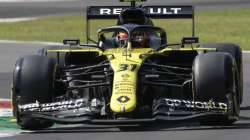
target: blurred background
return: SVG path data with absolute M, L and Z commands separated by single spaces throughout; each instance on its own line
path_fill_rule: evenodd
M 84 129 L 79 131 L 77 127 L 74 133 L 66 133 L 62 130 L 57 133 L 51 132 L 31 135 L 27 132 L 12 138 L 15 139 L 75 139 L 81 139 L 85 138 L 97 140 L 98 139 L 107 140 L 118 139 L 167 139 L 186 139 L 190 140 L 201 139 L 218 139 L 227 140 L 244 139 L 249 140 L 250 116 L 249 110 L 250 92 L 250 73 L 248 69 L 250 69 L 250 57 L 249 53 L 250 47 L 250 0 L 150 0 L 143 5 L 191 5 L 195 6 L 196 32 L 196 36 L 200 38 L 200 43 L 215 43 L 220 42 L 222 43 L 229 42 L 240 45 L 245 51 L 243 55 L 244 83 L 244 101 L 241 107 L 241 114 L 240 121 L 233 126 L 208 128 L 206 127 L 195 127 L 186 126 L 182 127 L 178 130 L 173 129 L 165 131 L 132 132 L 112 133 L 112 128 L 110 134 L 107 129 L 96 132 L 94 129 L 89 131 Z M 21 56 L 29 54 L 35 54 L 38 49 L 50 45 L 57 45 L 61 43 L 64 38 L 80 38 L 83 44 L 85 41 L 85 18 L 87 6 L 128 5 L 127 3 L 120 3 L 119 0 L 0 0 L 0 98 L 11 99 L 10 88 L 13 76 L 12 73 L 15 65 L 16 59 Z M 155 25 L 162 27 L 167 31 L 169 43 L 180 43 L 182 36 L 191 36 L 191 20 L 168 20 L 154 20 Z M 2 122 L 0 117 L 0 138 L 6 135 L 6 133 L 13 135 L 22 132 L 14 123 L 11 123 L 7 120 Z M 96 20 L 91 23 L 91 37 L 96 38 L 97 29 L 108 26 L 115 25 L 116 20 Z
M 87 6 L 96 5 L 129 5 L 126 3 L 121 3 L 117 0 L 0 0 L 0 40 L 12 40 L 33 41 L 62 42 L 63 39 L 67 37 L 78 37 L 85 43 L 85 12 Z M 250 0 L 150 0 L 143 5 L 194 5 L 196 10 L 195 16 L 196 20 L 196 36 L 200 37 L 201 43 L 218 42 L 232 42 L 240 45 L 245 50 L 249 49 L 248 44 L 250 44 L 250 29 L 248 26 L 250 22 L 249 14 L 250 15 Z M 165 28 L 168 34 L 168 41 L 174 43 L 179 42 L 183 36 L 190 36 L 191 32 L 191 21 L 185 20 L 154 20 L 156 25 Z M 114 25 L 117 21 L 104 20 L 106 21 L 96 21 L 91 23 L 91 34 L 95 39 L 97 29 L 107 26 Z

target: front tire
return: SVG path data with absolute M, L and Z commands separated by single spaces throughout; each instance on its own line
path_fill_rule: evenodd
M 201 120 L 201 124 L 209 124 L 230 125 L 238 119 L 239 115 L 239 104 L 237 99 L 236 88 L 237 83 L 235 78 L 236 76 L 237 67 L 233 57 L 227 53 L 217 52 L 207 53 L 198 55 L 195 60 L 193 66 L 193 82 L 194 96 L 194 100 L 207 102 L 210 101 L 225 103 L 227 104 L 226 114 L 219 117 L 209 117 Z
M 53 92 L 54 80 L 56 69 L 56 63 L 53 59 L 42 56 L 33 55 L 29 56 L 25 56 L 18 59 L 16 63 L 13 75 L 12 99 L 13 103 L 13 111 L 15 116 L 17 120 L 18 125 L 20 125 L 22 129 L 41 129 L 51 127 L 54 123 L 46 120 L 34 119 L 36 118 L 21 116 L 17 106 L 20 105 L 34 103 L 37 101 L 40 103 L 45 103 L 52 102 L 53 98 Z
M 238 74 L 239 76 L 238 75 L 237 94 L 238 92 L 237 97 L 239 101 L 239 104 L 241 104 L 243 100 L 243 72 L 242 55 L 242 51 L 240 47 L 240 46 L 234 44 L 228 43 L 219 43 L 217 44 L 205 44 L 201 45 L 201 48 L 216 48 L 218 52 L 224 52 L 228 53 L 233 56 L 234 60 L 236 61 Z

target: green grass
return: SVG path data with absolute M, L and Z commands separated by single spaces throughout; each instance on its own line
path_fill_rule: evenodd
M 214 10 L 210 10 L 196 11 L 196 34 L 200 39 L 200 43 L 225 42 L 230 42 L 238 44 L 245 50 L 250 50 L 250 46 L 247 44 L 250 44 L 250 19 L 249 17 L 250 13 L 250 9 L 242 9 Z M 71 37 L 76 37 L 80 38 L 84 43 L 85 39 L 85 22 L 83 17 L 79 16 L 61 16 L 57 17 L 48 17 L 32 21 L 28 21 L 15 23 L 0 23 L 0 40 L 6 39 L 11 40 L 17 40 L 40 41 L 48 41 L 61 42 L 64 38 Z M 182 36 L 191 36 L 191 20 L 156 20 L 155 23 L 158 26 L 165 28 L 168 34 L 168 42 L 179 42 Z M 96 37 L 97 28 L 114 25 L 117 22 L 115 21 L 100 20 L 91 22 L 92 28 L 91 36 Z

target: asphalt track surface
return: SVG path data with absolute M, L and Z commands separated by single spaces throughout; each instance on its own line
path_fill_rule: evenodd
M 73 140 L 77 139 L 82 140 L 117 140 L 115 139 L 124 140 L 132 139 L 141 140 L 153 140 L 163 139 L 176 140 L 197 140 L 201 139 L 206 140 L 216 139 L 221 140 L 250 140 L 250 133 L 249 135 L 250 128 L 250 71 L 248 71 L 250 68 L 250 54 L 243 54 L 244 74 L 244 99 L 241 108 L 240 120 L 235 124 L 231 126 L 201 126 L 197 123 L 164 124 L 155 125 L 146 127 L 122 127 L 126 131 L 121 131 L 118 127 L 110 126 L 101 126 L 79 125 L 60 126 L 59 128 L 51 129 L 42 131 L 30 132 L 23 132 L 18 135 L 12 137 L 0 138 L 6 140 L 26 140 L 30 139 L 43 140 L 67 140 L 71 139 Z M 10 98 L 10 94 L 9 90 L 12 77 L 12 71 L 16 60 L 19 56 L 26 55 L 34 54 L 38 48 L 42 47 L 47 46 L 46 44 L 28 43 L 0 43 L 0 49 L 1 47 L 0 56 L 0 98 Z
M 3 2 L 0 1 L 0 18 L 9 18 L 32 17 L 36 17 L 54 15 L 70 14 L 74 14 L 83 15 L 86 10 L 86 6 L 93 5 L 120 5 L 122 4 L 117 1 L 119 0 L 68 0 L 45 2 L 33 2 L 37 0 L 32 0 L 32 2 L 28 2 L 31 0 L 27 0 L 26 2 L 17 2 L 13 3 L 13 2 L 9 3 Z M 163 5 L 168 5 L 174 4 L 183 5 L 187 4 L 189 5 L 193 5 L 198 9 L 205 9 L 209 8 L 210 9 L 233 8 L 249 7 L 250 5 L 250 1 L 248 0 L 151 0 L 147 2 L 144 4 Z
M 222 140 L 250 140 L 250 92 L 250 71 L 249 73 L 250 65 L 250 54 L 243 54 L 244 72 L 244 99 L 241 108 L 240 120 L 235 124 L 231 126 L 199 126 L 199 124 L 194 123 L 168 124 L 164 124 L 146 127 L 129 127 L 122 131 L 116 127 L 108 126 L 91 126 L 87 125 L 65 126 L 58 128 L 45 131 L 29 132 L 24 132 L 17 136 L 5 138 L 0 138 L 6 140 L 27 140 L 31 139 L 40 140 L 70 140 L 68 139 L 77 140 L 117 140 L 115 139 L 124 140 L 132 139 L 139 140 L 153 140 L 163 139 L 166 140 L 200 140 L 198 139 L 209 140 L 213 139 Z M 83 14 L 85 5 L 117 5 L 118 2 L 111 0 L 81 0 L 83 1 L 75 0 L 77 1 L 63 2 L 41 2 L 11 3 L 0 3 L 0 18 L 31 17 L 67 14 Z M 9 89 L 12 77 L 12 71 L 14 67 L 15 61 L 19 56 L 30 54 L 34 54 L 38 48 L 48 46 L 44 44 L 30 43 L 0 43 L 0 98 L 10 98 L 10 94 Z M 250 7 L 250 0 L 170 0 L 166 1 L 160 0 L 151 0 L 150 4 L 192 4 L 201 9 L 210 8 L 229 8 Z

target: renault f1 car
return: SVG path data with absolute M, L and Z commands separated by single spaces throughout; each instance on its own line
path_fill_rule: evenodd
M 176 121 L 194 120 L 206 124 L 212 124 L 229 125 L 239 119 L 239 107 L 242 101 L 242 55 L 240 47 L 234 44 L 210 44 L 200 45 L 194 31 L 194 8 L 190 6 L 137 6 L 134 0 L 130 0 L 132 6 L 93 6 L 87 8 L 87 26 L 86 31 L 88 43 L 83 45 L 78 39 L 64 39 L 64 46 L 51 46 L 39 49 L 38 54 L 20 57 L 16 62 L 13 74 L 12 99 L 14 115 L 17 119 L 17 123 L 24 129 L 42 129 L 50 127 L 55 123 L 68 124 L 76 124 L 80 123 L 95 124 L 143 124 L 147 122 Z M 168 43 L 167 34 L 164 29 L 154 26 L 153 22 L 154 18 L 170 19 L 175 18 L 191 18 L 193 22 L 193 31 L 191 37 L 183 37 L 179 44 Z M 108 19 L 113 18 L 118 19 L 117 25 L 100 29 L 98 33 L 98 42 L 90 38 L 89 19 Z M 90 40 L 96 44 L 89 44 Z

